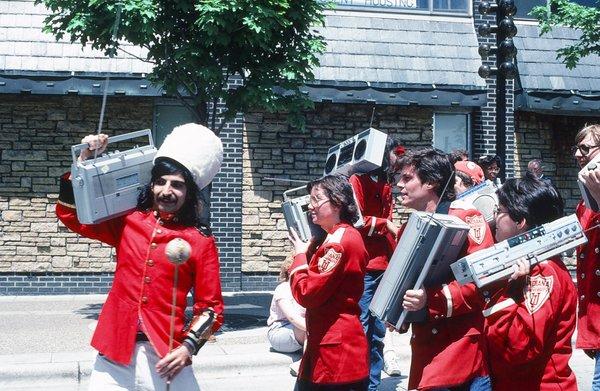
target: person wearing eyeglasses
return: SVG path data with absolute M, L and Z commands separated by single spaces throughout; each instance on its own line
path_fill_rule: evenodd
M 363 293 L 364 279 L 368 258 L 368 254 L 361 235 L 352 225 L 359 219 L 352 189 L 346 177 L 339 175 L 329 175 L 311 182 L 306 186 L 310 194 L 309 212 L 313 223 L 320 225 L 328 234 L 322 243 L 303 242 L 292 228 L 289 238 L 293 246 L 294 259 L 289 270 L 289 274 L 292 293 L 297 302 L 306 309 L 307 344 L 301 362 L 295 389 L 300 391 L 311 390 L 367 391 L 369 368 L 368 361 L 368 345 L 360 319 L 359 301 Z
M 520 260 L 508 283 L 499 282 L 484 289 L 489 292 L 495 291 L 484 305 L 483 311 L 486 321 L 486 337 L 488 344 L 493 391 L 532 390 L 578 390 L 575 376 L 568 363 L 572 353 L 571 338 L 575 330 L 577 294 L 569 272 L 558 255 L 530 267 L 528 261 Z M 524 233 L 533 228 L 555 220 L 563 216 L 563 201 L 557 190 L 551 185 L 538 179 L 528 171 L 523 179 L 508 179 L 497 192 L 499 204 L 495 217 L 496 223 L 495 239 L 499 242 Z
M 577 247 L 577 289 L 579 298 L 576 347 L 583 350 L 591 358 L 595 360 L 595 369 L 592 384 L 592 391 L 600 391 L 600 256 L 600 228 L 590 229 L 600 223 L 600 213 L 590 210 L 582 200 L 577 206 L 576 214 L 588 238 L 587 244 Z M 575 145 L 572 150 L 580 169 L 600 154 L 600 124 L 593 124 L 585 127 L 578 132 L 575 138 Z M 600 181 L 600 174 L 597 169 L 584 174 L 591 191 L 595 189 L 597 194 Z
M 403 299 L 403 306 L 406 310 L 413 311 L 424 307 L 428 297 L 438 303 L 443 303 L 444 311 L 434 314 L 430 313 L 426 321 L 412 324 L 411 348 L 412 352 L 408 389 L 442 389 L 478 391 L 490 390 L 483 325 L 484 321 L 480 311 L 451 311 L 452 297 L 448 288 L 452 283 L 457 284 L 449 267 L 445 282 L 438 294 L 432 296 L 427 289 L 408 290 Z M 397 184 L 403 206 L 419 211 L 448 214 L 456 216 L 467 223 L 470 227 L 464 249 L 457 258 L 494 245 L 492 233 L 482 214 L 467 203 L 455 200 L 454 179 L 453 167 L 448 156 L 441 151 L 431 148 L 425 148 L 409 152 L 399 160 L 400 170 Z M 474 284 L 470 284 L 471 290 L 460 293 L 466 296 L 479 296 Z M 405 226 L 397 233 L 400 238 Z

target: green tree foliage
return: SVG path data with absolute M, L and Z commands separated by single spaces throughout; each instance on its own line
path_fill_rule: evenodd
M 562 60 L 570 70 L 575 68 L 581 58 L 593 54 L 600 54 L 600 9 L 598 6 L 594 7 L 587 7 L 565 0 L 550 0 L 549 7 L 535 7 L 532 11 L 532 15 L 536 17 L 539 21 L 542 35 L 551 31 L 554 26 L 566 26 L 581 31 L 581 36 L 577 42 L 572 45 L 562 48 L 557 51 L 557 58 Z M 552 12 L 547 12 L 549 8 Z
M 227 120 L 248 109 L 259 108 L 271 111 L 289 110 L 291 124 L 302 125 L 301 111 L 313 105 L 299 90 L 300 85 L 314 77 L 312 70 L 318 63 L 318 55 L 325 50 L 324 40 L 313 28 L 323 24 L 324 2 L 317 0 L 121 0 L 117 2 L 106 0 L 35 0 L 50 9 L 52 14 L 45 19 L 44 31 L 51 33 L 58 39 L 65 38 L 102 50 L 108 55 L 119 54 L 119 41 L 126 41 L 147 49 L 148 55 L 143 60 L 154 64 L 149 78 L 171 95 L 179 97 L 189 109 L 193 111 L 200 123 L 208 124 L 210 110 L 212 114 L 211 128 L 218 134 L 220 130 L 215 128 L 217 118 Z M 233 88 L 227 87 L 233 76 L 241 77 L 243 83 Z M 227 109 L 222 113 L 217 112 L 217 104 L 221 99 Z M 116 39 L 112 39 L 116 27 Z

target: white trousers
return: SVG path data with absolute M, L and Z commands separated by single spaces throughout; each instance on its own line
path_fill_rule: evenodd
M 130 390 L 141 391 L 166 390 L 166 380 L 160 377 L 155 367 L 160 358 L 155 352 L 150 343 L 146 342 L 137 342 L 133 355 L 131 363 L 127 365 L 118 364 L 98 354 L 91 374 L 89 388 L 90 391 L 119 391 Z M 200 389 L 195 377 L 191 366 L 186 366 L 171 380 L 170 391 L 199 391 Z

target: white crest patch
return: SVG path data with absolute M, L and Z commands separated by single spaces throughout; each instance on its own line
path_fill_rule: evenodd
M 471 216 L 466 216 L 465 221 L 470 227 L 468 235 L 471 239 L 477 243 L 478 245 L 482 243 L 485 237 L 486 233 L 487 225 L 483 216 L 481 215 L 475 215 Z
M 317 266 L 320 273 L 326 273 L 332 271 L 336 267 L 340 260 L 342 255 L 341 253 L 334 250 L 334 249 L 330 248 L 323 256 L 319 258 Z
M 541 308 L 544 303 L 548 300 L 553 288 L 553 276 L 544 277 L 544 276 L 537 275 L 529 277 L 528 282 L 524 289 L 525 304 L 530 314 L 534 313 Z

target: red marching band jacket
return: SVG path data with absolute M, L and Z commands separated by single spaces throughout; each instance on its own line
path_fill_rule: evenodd
M 380 181 L 373 179 L 369 174 L 354 174 L 348 179 L 352 186 L 358 206 L 363 216 L 364 222 L 364 226 L 358 229 L 363 237 L 365 245 L 369 255 L 369 259 L 367 265 L 367 271 L 385 271 L 395 246 L 395 241 L 393 236 L 387 229 L 386 220 L 392 220 L 393 206 L 392 188 L 390 184 L 385 181 Z
M 576 291 L 569 272 L 558 256 L 533 266 L 529 276 L 506 285 L 495 293 L 483 311 L 486 322 L 486 335 L 493 389 L 501 391 L 525 390 L 577 390 L 576 378 L 568 363 L 572 353 L 571 339 L 575 329 Z
M 586 235 L 588 242 L 577 249 L 577 284 L 579 303 L 576 347 L 581 349 L 600 350 L 600 227 L 591 228 L 600 224 L 600 213 L 594 212 L 590 209 L 586 208 L 582 200 L 576 208 L 576 214 Z
M 473 283 L 466 289 L 461 289 L 449 270 L 448 281 L 439 289 L 427 289 L 429 313 L 428 321 L 420 323 L 413 323 L 411 340 L 412 356 L 409 383 L 409 389 L 428 389 L 460 385 L 476 377 L 488 375 L 484 334 L 484 320 L 481 312 L 472 310 L 468 305 L 456 308 L 454 295 L 467 296 L 466 300 L 480 301 L 480 295 Z M 470 226 L 467 242 L 462 253 L 457 259 L 494 244 L 491 231 L 480 212 L 460 201 L 456 201 L 451 204 L 448 214 L 459 217 Z M 453 292 L 452 285 L 457 288 Z
M 175 266 L 165 256 L 165 247 L 173 238 L 182 238 L 190 244 L 192 249 L 190 259 L 179 267 L 176 301 L 174 348 L 179 346 L 187 334 L 184 330 L 185 312 L 188 291 L 194 288 L 193 312 L 195 316 L 210 308 L 218 315 L 212 331 L 217 330 L 222 323 L 223 301 L 221 293 L 218 255 L 214 237 L 203 235 L 197 228 L 159 221 L 152 211 L 133 211 L 123 216 L 93 225 L 79 224 L 72 200 L 72 194 L 68 194 L 71 184 L 66 175 L 61 178 L 61 192 L 56 209 L 57 216 L 69 229 L 87 238 L 99 240 L 116 248 L 116 267 L 113 284 L 102 310 L 90 345 L 108 358 L 123 365 L 129 364 L 133 353 L 137 331 L 141 329 L 146 335 L 159 356 L 164 357 L 168 352 L 171 307 Z
M 297 254 L 290 268 L 290 280 L 293 296 L 299 304 L 306 308 L 307 344 L 300 367 L 299 378 L 320 384 L 335 384 L 352 383 L 365 379 L 369 373 L 366 337 L 359 319 L 360 311 L 358 303 L 363 291 L 367 253 L 360 234 L 355 228 L 345 223 L 340 223 L 334 227 L 309 261 L 306 254 Z

